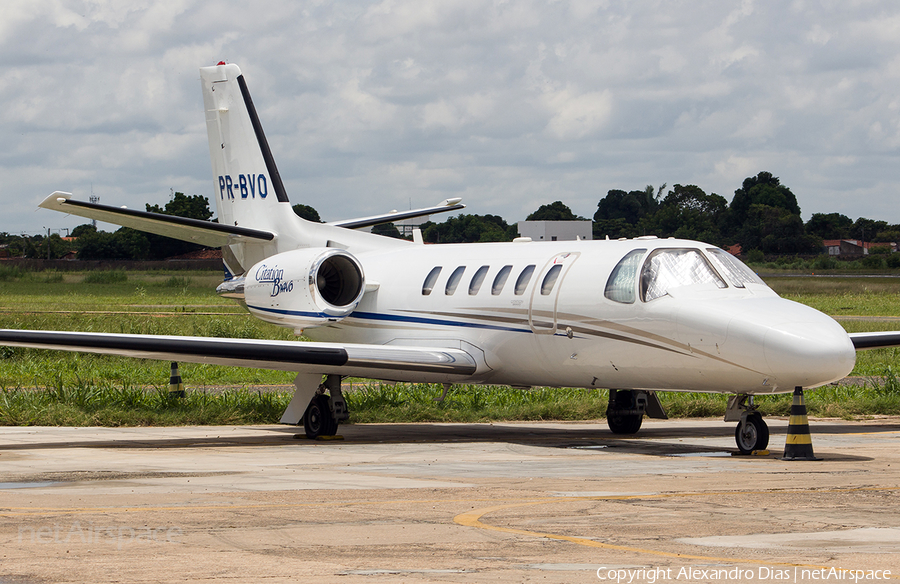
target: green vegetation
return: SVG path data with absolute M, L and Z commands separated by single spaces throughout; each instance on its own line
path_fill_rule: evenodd
M 171 397 L 166 389 L 148 389 L 125 386 L 62 383 L 58 386 L 41 390 L 3 389 L 0 393 L 0 425 L 100 426 L 256 424 L 277 421 L 289 401 L 288 393 L 263 393 L 244 389 L 219 393 L 192 391 L 184 398 Z
M 98 355 L 0 347 L 0 425 L 154 425 L 276 423 L 290 398 L 293 375 L 288 372 L 182 363 L 180 368 L 189 396 L 179 400 L 168 396 L 169 363 Z M 276 339 L 296 341 L 291 331 L 257 321 L 233 302 L 217 297 L 212 291 L 222 277 L 216 272 L 179 272 L 177 276 L 162 272 L 33 272 L 0 266 L 0 327 Z M 531 390 L 489 386 L 454 386 L 442 402 L 435 401 L 442 392 L 440 385 L 365 383 L 355 379 L 346 394 L 354 422 L 541 420 L 601 419 L 605 414 L 608 392 L 601 390 L 539 388 Z M 767 277 L 768 283 L 781 295 L 834 315 L 849 331 L 886 330 L 900 328 L 900 278 L 872 277 L 809 278 L 811 277 Z M 900 413 L 900 381 L 897 374 L 900 348 L 859 352 L 854 375 L 873 377 L 861 386 L 828 386 L 807 393 L 810 415 L 844 417 Z M 722 416 L 726 399 L 716 394 L 662 393 L 660 398 L 671 417 Z M 758 397 L 762 412 L 787 416 L 791 395 Z

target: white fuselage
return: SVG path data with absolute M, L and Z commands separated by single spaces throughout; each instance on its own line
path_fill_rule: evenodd
M 740 288 L 723 275 L 724 288 L 710 282 L 669 286 L 663 295 L 644 301 L 637 272 L 631 279 L 635 297 L 630 302 L 610 299 L 605 292 L 613 268 L 632 250 L 645 250 L 644 259 L 657 250 L 697 250 L 704 255 L 712 246 L 692 241 L 650 239 L 609 241 L 530 242 L 428 245 L 411 245 L 358 254 L 369 289 L 351 315 L 328 326 L 305 329 L 304 334 L 314 340 L 364 344 L 453 347 L 469 351 L 479 364 L 478 371 L 468 379 L 451 378 L 447 381 L 501 384 L 670 390 L 760 394 L 792 391 L 795 386 L 814 387 L 842 378 L 853 369 L 856 353 L 848 336 L 834 320 L 813 309 L 779 297 L 763 283 L 744 282 Z M 516 290 L 518 276 L 529 266 L 535 266 L 527 285 Z M 498 291 L 493 285 L 504 266 L 510 266 L 505 284 Z M 428 274 L 439 267 L 441 271 L 423 294 Z M 546 276 L 556 264 L 553 287 L 546 290 Z

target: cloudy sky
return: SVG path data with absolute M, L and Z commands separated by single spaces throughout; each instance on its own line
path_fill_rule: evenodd
M 240 2 L 229 0 L 4 0 L 0 6 L 0 52 L 5 70 L 0 79 L 0 181 L 5 208 L 0 231 L 33 233 L 78 225 L 84 220 L 35 208 L 53 190 L 69 191 L 86 200 L 92 191 L 105 203 L 142 209 L 145 202 L 165 204 L 172 190 L 212 197 L 213 188 L 197 69 L 223 60 L 238 64 L 245 75 L 292 202 L 313 205 L 327 221 L 432 204 L 461 195 L 470 212 L 519 220 L 542 204 L 560 200 L 589 218 L 608 189 L 641 189 L 647 185 L 695 184 L 730 199 L 745 177 L 769 170 L 797 195 L 805 220 L 814 212 L 838 212 L 900 223 L 900 3 L 893 1 L 687 1 L 373 0 Z

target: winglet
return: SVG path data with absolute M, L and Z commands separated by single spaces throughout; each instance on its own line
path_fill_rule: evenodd
M 44 199 L 39 205 L 39 207 L 48 209 L 61 210 L 65 202 L 72 198 L 72 193 L 59 191 L 55 191 Z

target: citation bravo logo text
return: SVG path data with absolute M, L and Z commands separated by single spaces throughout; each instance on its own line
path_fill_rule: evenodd
M 853 583 L 886 580 L 891 578 L 891 570 L 827 568 L 792 567 L 778 568 L 767 567 L 751 568 L 734 567 L 730 568 L 701 568 L 697 567 L 665 568 L 613 569 L 601 566 L 596 572 L 598 580 L 619 584 L 651 584 L 692 580 L 734 582 L 757 581 L 789 582 L 793 583 L 804 582 L 848 582 Z

